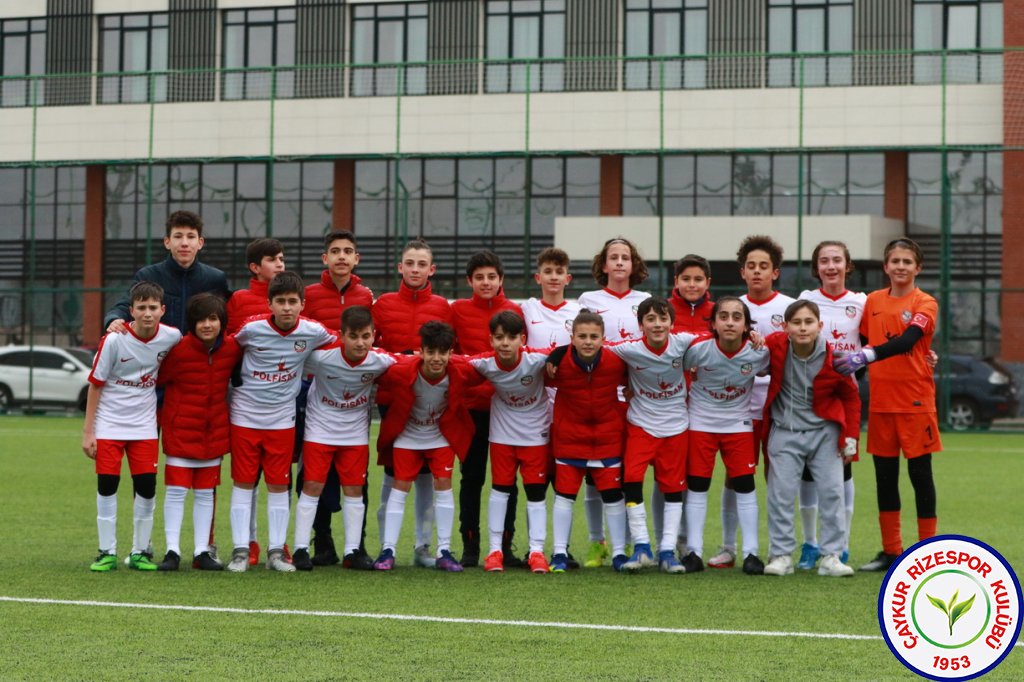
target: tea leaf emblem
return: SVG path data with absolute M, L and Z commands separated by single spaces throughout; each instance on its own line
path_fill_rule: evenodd
M 977 595 L 972 595 L 970 598 L 958 603 L 959 590 L 956 590 L 950 599 L 948 605 L 940 599 L 927 594 L 926 595 L 931 604 L 947 615 L 948 627 L 950 636 L 952 636 L 953 627 L 956 622 L 971 609 L 975 601 Z

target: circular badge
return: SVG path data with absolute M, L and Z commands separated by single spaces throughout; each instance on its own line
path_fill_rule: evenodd
M 1021 587 L 1016 575 L 1004 558 L 986 543 L 965 536 L 941 535 L 919 542 L 901 555 L 890 568 L 881 586 L 878 601 L 878 619 L 883 636 L 892 653 L 911 671 L 932 680 L 968 680 L 989 672 L 1012 650 L 1020 632 Z

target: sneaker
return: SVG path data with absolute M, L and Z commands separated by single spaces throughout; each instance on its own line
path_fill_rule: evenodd
M 281 572 L 294 572 L 296 568 L 286 557 L 283 549 L 277 550 L 272 549 L 268 551 L 266 562 L 266 569 Z
M 898 555 L 885 553 L 884 550 L 879 552 L 873 560 L 860 567 L 859 571 L 874 572 L 878 572 L 887 571 L 892 564 L 898 557 Z
M 336 551 L 332 535 L 328 533 L 315 535 L 313 542 L 314 555 L 311 560 L 312 566 L 328 566 L 337 564 L 341 560 Z
M 734 549 L 729 548 L 722 546 L 716 554 L 707 561 L 707 566 L 710 568 L 722 569 L 727 568 L 731 568 L 735 566 L 736 553 Z
M 243 547 L 233 549 L 232 558 L 225 570 L 238 573 L 245 572 L 251 564 L 252 566 L 250 550 Z M 250 543 L 251 546 L 255 543 Z
M 373 564 L 373 569 L 379 571 L 389 571 L 393 570 L 395 563 L 394 551 L 390 549 L 384 549 Z
M 597 568 L 603 566 L 604 562 L 611 555 L 605 541 L 592 542 L 589 548 L 583 565 L 588 568 Z
M 765 571 L 765 566 L 762 560 L 754 554 L 748 554 L 743 563 L 742 570 L 746 575 L 763 575 Z
M 771 557 L 763 572 L 766 575 L 782 576 L 792 574 L 794 571 L 792 559 L 790 555 L 781 555 Z
M 685 573 L 686 569 L 677 559 L 675 553 L 671 550 L 664 550 L 659 552 L 658 559 L 658 563 L 659 567 L 662 572 L 672 574 Z
M 163 571 L 175 571 L 179 570 L 180 562 L 180 555 L 177 553 L 169 550 L 165 555 L 162 561 L 158 566 L 158 570 Z
M 342 567 L 347 569 L 356 570 L 374 570 L 374 561 L 364 550 L 358 549 L 345 555 L 342 561 Z
M 568 570 L 577 570 L 581 568 L 580 564 L 570 552 L 566 554 L 567 559 L 566 563 Z
M 644 568 L 656 565 L 649 543 L 639 543 L 636 544 L 632 555 L 626 563 L 622 566 L 623 570 L 630 572 L 637 572 Z
M 843 551 L 840 555 L 840 561 L 845 564 L 849 564 L 849 551 L 848 549 Z
M 192 563 L 192 568 L 197 570 L 216 571 L 220 571 L 224 570 L 224 566 L 218 560 L 214 558 L 210 552 L 207 551 L 195 556 Z
M 841 561 L 838 555 L 834 554 L 830 554 L 823 557 L 818 568 L 818 575 L 833 577 L 849 577 L 854 575 L 854 569 Z
M 462 566 L 454 557 L 449 550 L 441 550 L 439 558 L 437 557 L 435 566 L 437 570 L 449 572 L 461 572 L 464 570 Z
M 312 571 L 314 567 L 314 564 L 309 555 L 308 548 L 298 548 L 292 558 L 292 564 L 296 570 L 303 571 Z
M 143 552 L 130 554 L 128 567 L 134 570 L 147 571 L 156 571 L 159 567 Z
M 548 573 L 551 569 L 543 553 L 539 551 L 534 551 L 529 553 L 526 564 L 532 573 Z
M 704 563 L 701 557 L 694 552 L 691 551 L 683 557 L 681 563 L 687 574 L 702 572 L 704 569 Z
M 109 572 L 117 569 L 118 563 L 116 555 L 101 551 L 95 560 L 90 566 L 90 570 L 96 572 Z
M 484 566 L 486 572 L 504 572 L 503 554 L 500 550 L 496 550 L 489 553 L 485 559 Z
M 801 555 L 798 563 L 797 568 L 801 570 L 813 570 L 815 567 L 820 556 L 820 551 L 818 546 L 807 543 L 803 543 L 801 551 Z
M 624 554 L 619 554 L 612 557 L 612 567 L 615 571 L 620 572 L 624 572 L 627 570 L 625 566 L 629 561 L 629 557 Z
M 568 568 L 568 556 L 560 553 L 552 555 L 549 568 L 552 573 L 564 573 Z
M 432 569 L 436 567 L 436 559 L 430 550 L 430 546 L 426 544 L 418 546 L 414 550 L 414 566 Z
M 256 566 L 259 562 L 261 549 L 259 543 L 255 541 L 250 541 L 248 552 L 248 566 Z

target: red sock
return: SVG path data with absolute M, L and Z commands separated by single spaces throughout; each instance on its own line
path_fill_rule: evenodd
M 888 554 L 897 555 L 902 554 L 903 550 L 903 546 L 901 534 L 901 519 L 899 511 L 879 512 L 879 523 L 881 531 L 883 551 Z
M 930 518 L 917 518 L 919 540 L 924 540 L 935 536 L 937 532 L 937 517 L 932 517 Z

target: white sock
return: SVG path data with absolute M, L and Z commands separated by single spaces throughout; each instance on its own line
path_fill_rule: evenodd
M 151 540 L 154 512 L 156 504 L 156 498 L 145 498 L 135 495 L 133 515 L 134 523 L 133 545 L 132 554 L 148 551 Z
M 253 516 L 251 506 L 252 496 L 251 491 L 237 486 L 233 486 L 230 505 L 230 514 L 232 538 L 234 548 L 247 548 L 251 537 L 250 530 Z
M 437 556 L 440 557 L 441 550 L 450 550 L 451 536 L 454 523 L 455 507 L 453 490 L 449 489 L 441 491 L 435 490 L 434 495 L 434 512 L 436 519 L 437 545 Z
M 294 550 L 309 548 L 312 529 L 318 505 L 319 496 L 310 496 L 303 492 L 300 497 L 296 507 L 295 515 Z
M 626 520 L 626 511 L 624 499 L 617 502 L 604 504 L 605 514 L 608 524 L 608 538 L 611 545 L 611 551 L 612 557 L 625 553 L 627 521 Z
M 167 486 L 165 492 L 164 516 L 165 536 L 168 551 L 172 551 L 181 556 L 180 541 L 180 535 L 184 512 L 185 500 L 189 489 L 179 486 Z
M 214 512 L 214 489 L 199 489 L 193 491 L 194 557 L 203 552 L 209 551 L 209 542 Z
M 844 496 L 846 519 L 846 535 L 844 549 L 849 552 L 849 541 L 852 525 L 852 518 L 854 513 L 855 495 L 855 489 L 854 480 L 851 478 L 844 481 Z
M 366 508 L 361 496 L 355 497 L 345 496 L 343 506 L 343 518 L 345 533 L 344 556 L 358 550 L 362 533 L 362 526 Z
M 394 482 L 394 478 L 385 473 L 382 478 L 380 498 L 380 502 L 377 511 L 378 529 L 382 546 L 384 545 L 386 534 L 386 528 L 387 508 Z
M 664 495 L 661 491 L 659 485 L 655 482 L 651 496 L 651 520 L 653 528 L 653 533 L 652 537 L 660 539 L 663 533 L 663 524 L 665 500 Z
M 687 550 L 694 553 L 699 557 L 703 557 L 704 528 L 707 512 L 707 503 L 708 495 L 707 491 L 697 492 L 690 490 L 687 494 L 685 506 L 686 506 L 687 544 Z
M 97 526 L 100 551 L 116 555 L 116 528 L 117 506 L 117 495 L 104 496 L 97 493 Z
M 527 516 L 529 547 L 530 552 L 543 552 L 547 534 L 547 513 L 546 500 L 535 501 L 527 501 Z
M 737 509 L 742 536 L 743 548 L 742 557 L 752 554 L 756 556 L 758 552 L 758 503 L 755 491 L 748 493 L 736 493 L 736 499 Z
M 801 480 L 799 491 L 799 502 L 804 542 L 814 546 L 818 545 L 816 530 L 818 505 L 818 501 L 816 485 L 813 481 L 809 482 Z
M 600 495 L 595 486 L 587 484 L 585 485 L 584 506 L 588 528 L 590 542 L 601 542 L 605 540 L 603 524 L 603 504 Z
M 643 502 L 635 504 L 629 504 L 625 506 L 628 522 L 629 529 L 635 544 L 649 544 L 650 540 L 647 528 L 646 510 Z
M 735 551 L 737 544 L 737 533 L 738 521 L 735 491 L 727 488 L 723 488 L 721 502 L 722 545 L 727 548 Z
M 665 502 L 664 506 L 663 529 L 660 541 L 660 551 L 674 551 L 679 534 L 679 530 L 682 520 L 683 502 Z
M 489 552 L 500 551 L 502 548 L 502 537 L 504 529 L 504 523 L 510 494 L 505 492 L 499 491 L 492 488 L 489 495 L 488 510 Z
M 435 518 L 433 502 L 433 477 L 431 473 L 420 473 L 414 482 L 415 490 L 414 508 L 415 512 L 415 546 L 420 547 L 431 543 Z
M 257 537 L 258 506 L 257 508 L 259 488 L 256 486 L 251 491 L 250 513 L 248 521 L 249 542 L 257 542 L 258 536 Z M 239 544 L 235 543 L 237 547 L 241 547 L 246 546 L 246 543 Z
M 388 496 L 384 527 L 383 543 L 383 549 L 395 551 L 403 520 L 408 492 L 402 491 L 392 487 Z
M 555 495 L 553 507 L 553 554 L 566 554 L 571 530 L 574 500 L 559 495 Z
M 290 518 L 290 496 L 288 492 L 273 492 L 267 491 L 268 533 L 268 551 L 283 549 L 286 538 Z

